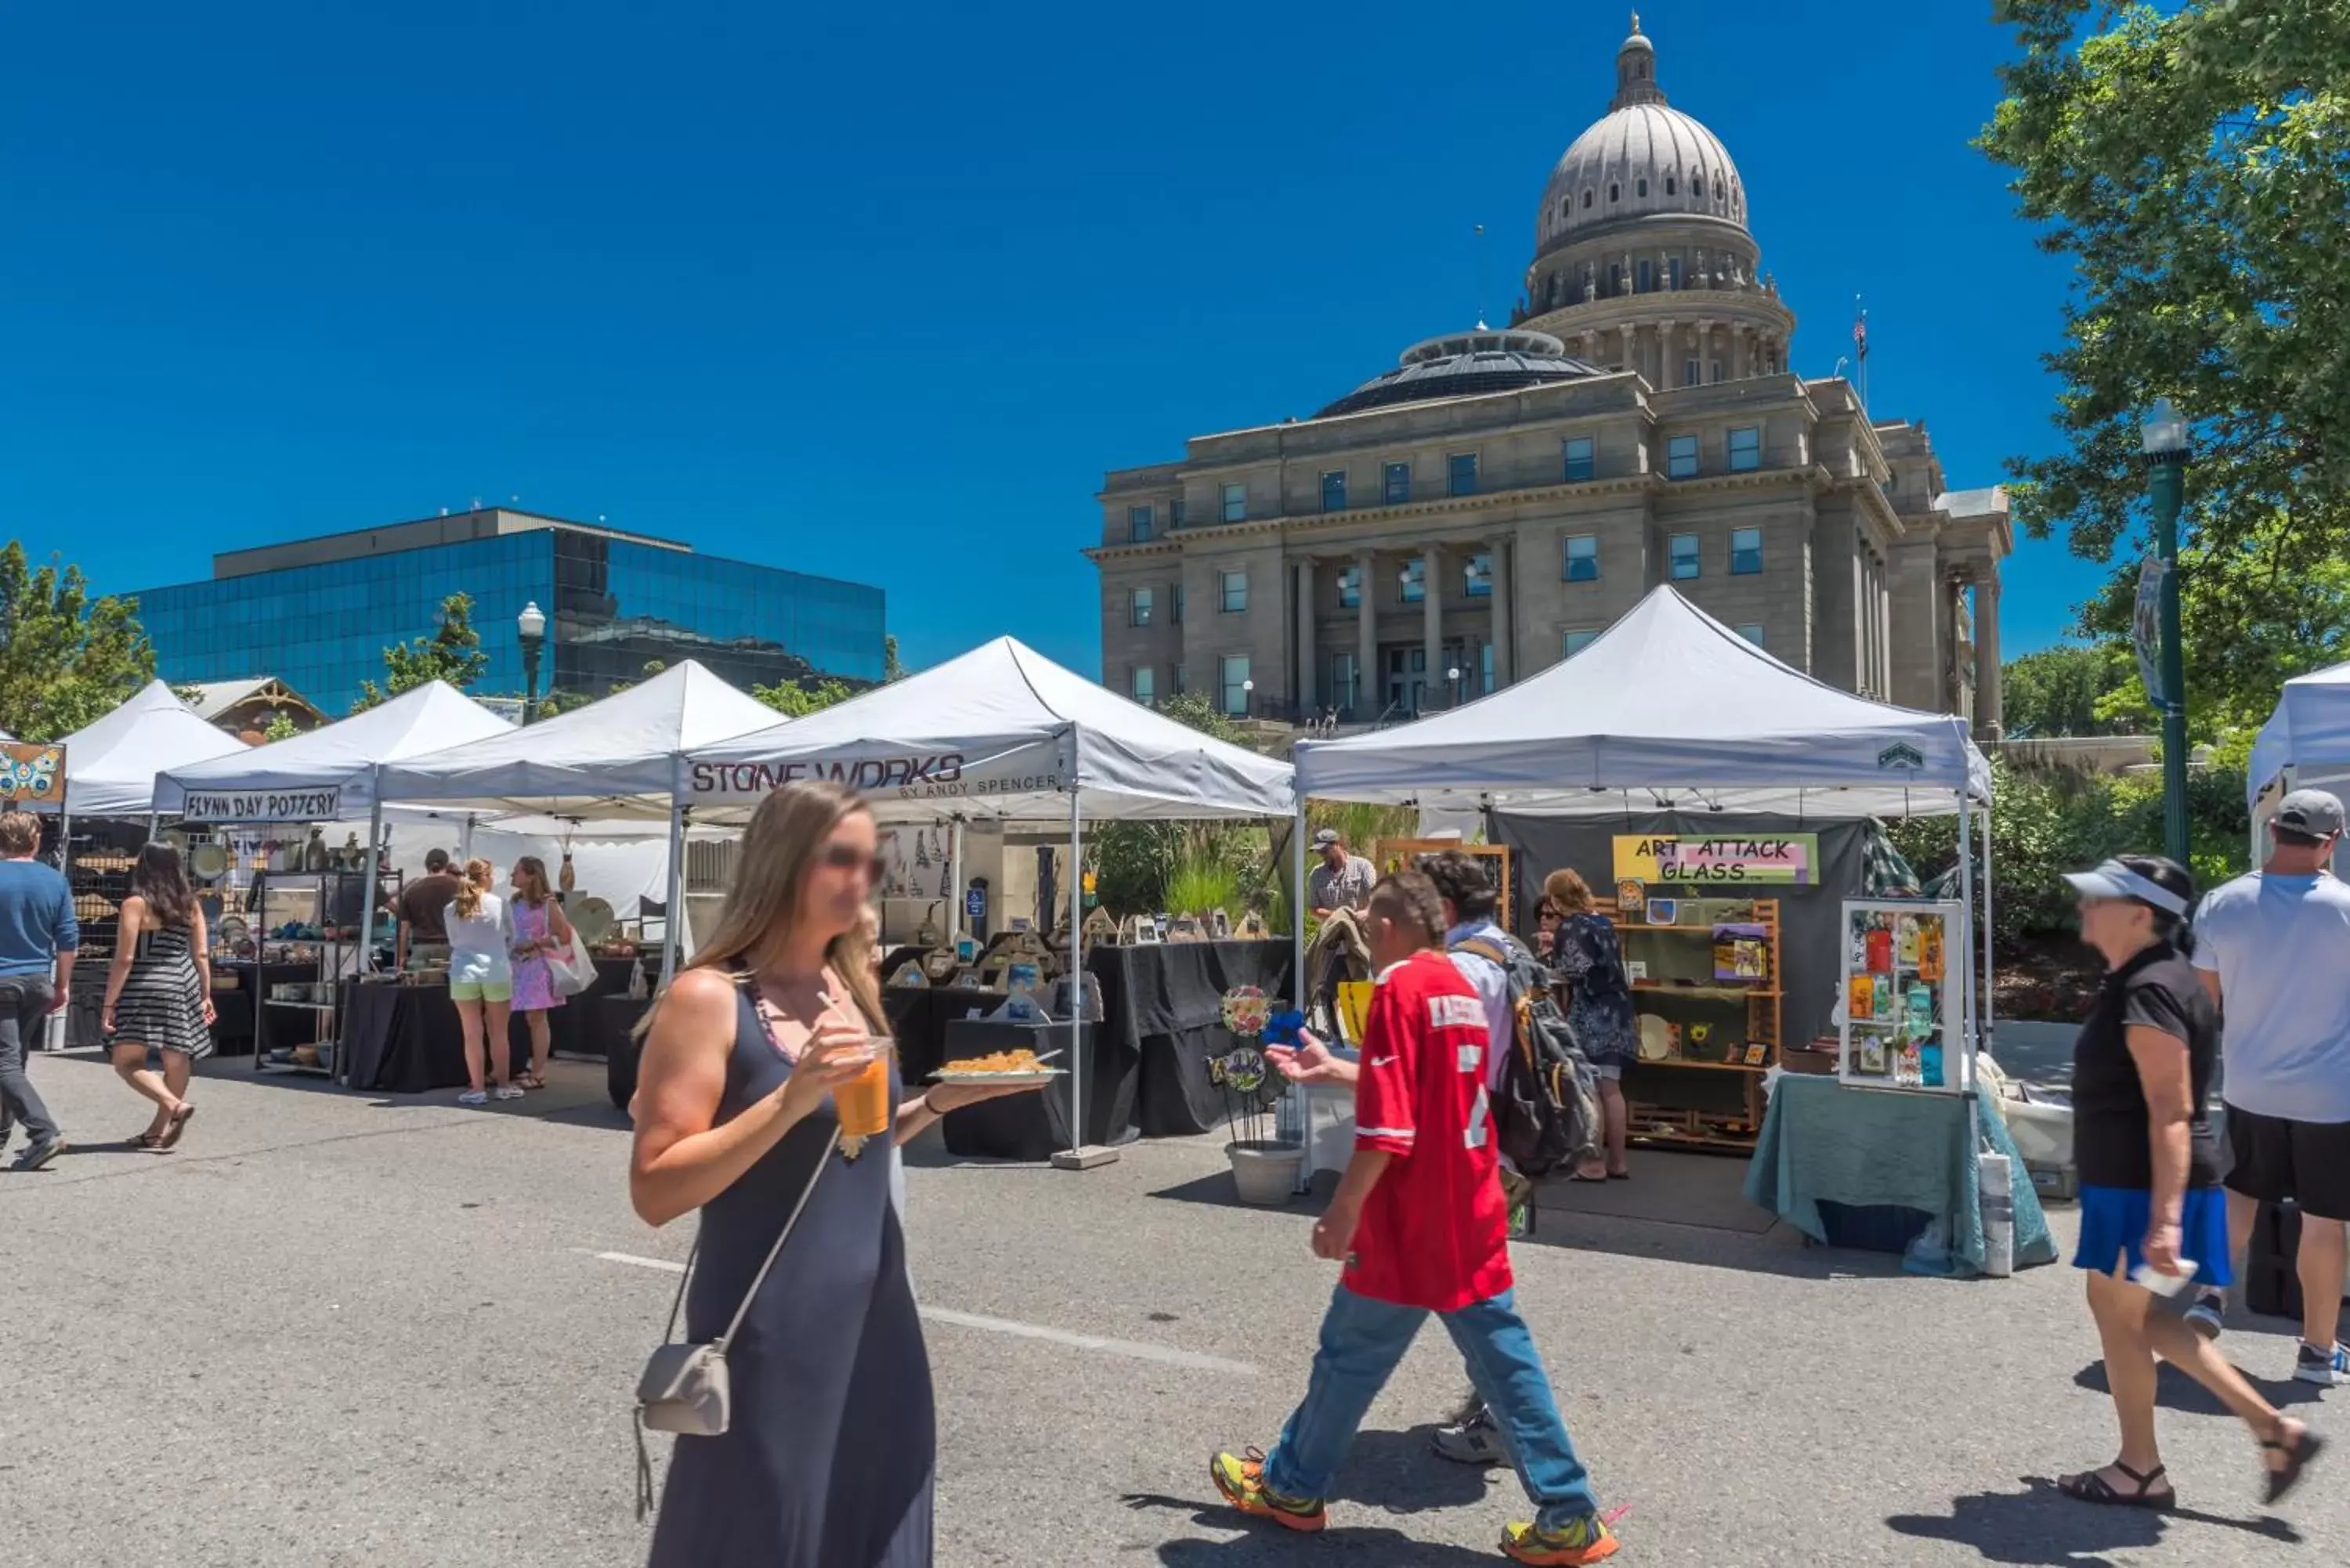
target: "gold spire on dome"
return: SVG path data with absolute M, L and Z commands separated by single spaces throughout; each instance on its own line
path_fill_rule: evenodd
M 1617 62 L 1618 85 L 1610 110 L 1620 110 L 1637 104 L 1665 104 L 1666 97 L 1656 82 L 1656 54 L 1654 45 L 1641 32 L 1638 12 L 1631 12 L 1631 32 L 1619 48 Z

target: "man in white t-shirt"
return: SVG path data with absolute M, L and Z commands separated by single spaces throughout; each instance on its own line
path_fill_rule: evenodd
M 2350 888 L 2327 868 L 2345 826 L 2343 803 L 2324 790 L 2297 790 L 2284 797 L 2271 823 L 2272 853 L 2262 867 L 2207 894 L 2193 924 L 2193 963 L 2222 1012 L 2222 1087 L 2231 1167 L 2227 1178 L 2231 1248 L 2240 1261 L 2246 1252 L 2260 1203 L 2295 1202 L 2301 1212 L 2298 1271 L 2303 1296 L 2303 1333 L 2294 1376 L 2326 1386 L 2350 1383 L 2350 1351 L 2340 1343 L 2337 1314 L 2350 1281 Z M 2220 1331 L 2220 1292 L 2206 1291 L 2188 1315 L 2208 1335 Z

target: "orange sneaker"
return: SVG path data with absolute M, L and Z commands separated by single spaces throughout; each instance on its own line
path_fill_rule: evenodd
M 1576 1520 L 1558 1530 L 1544 1530 L 1534 1524 L 1515 1522 L 1508 1526 L 1500 1547 L 1505 1555 L 1518 1563 L 1555 1568 L 1577 1568 L 1600 1562 L 1615 1554 L 1622 1544 L 1603 1520 L 1595 1513 Z
M 1219 1491 L 1232 1507 L 1244 1514 L 1268 1518 L 1294 1532 L 1311 1532 L 1322 1531 L 1327 1524 L 1326 1507 L 1322 1500 L 1290 1498 L 1271 1490 L 1263 1481 L 1264 1454 L 1252 1448 L 1242 1456 L 1220 1452 L 1211 1461 L 1211 1478 Z

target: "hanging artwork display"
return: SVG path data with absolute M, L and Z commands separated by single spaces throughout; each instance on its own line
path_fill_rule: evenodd
M 1887 1088 L 1960 1093 L 1970 1086 L 1971 1069 L 1963 1046 L 1964 997 L 1950 983 L 1944 954 L 1961 935 L 1964 910 L 1955 903 L 1847 900 L 1844 906 L 1845 1009 L 1841 1034 L 1839 1076 L 1845 1083 Z

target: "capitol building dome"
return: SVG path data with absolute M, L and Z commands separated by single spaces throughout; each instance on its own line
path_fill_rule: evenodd
M 1723 141 L 1696 118 L 1669 105 L 1659 79 L 1657 50 L 1635 16 L 1617 57 L 1617 89 L 1607 113 L 1575 139 L 1552 170 L 1536 217 L 1534 259 L 1526 275 L 1526 296 L 1511 322 L 1560 337 L 1573 357 L 1598 366 L 1638 370 L 1660 389 L 1780 371 L 1794 323 L 1760 265 L 1742 178 Z M 1692 293 L 1713 296 L 1700 300 L 1671 297 Z

